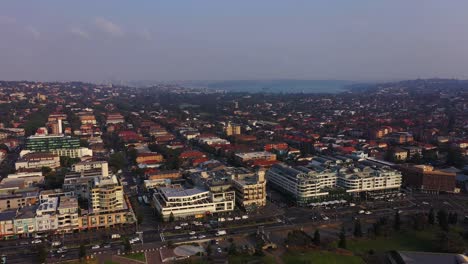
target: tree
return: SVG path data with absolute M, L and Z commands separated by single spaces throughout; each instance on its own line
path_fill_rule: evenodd
M 125 237 L 123 240 L 124 248 L 125 251 L 127 252 L 131 251 L 132 247 L 128 238 Z
M 236 255 L 237 253 L 237 248 L 235 243 L 233 241 L 230 245 L 230 246 L 228 250 L 228 254 L 231 255 Z
M 117 152 L 112 154 L 111 154 L 109 158 L 109 166 L 111 166 L 114 170 L 114 172 L 118 172 L 116 171 L 121 170 L 125 167 L 126 164 L 126 160 L 125 155 L 123 152 Z
M 447 232 L 443 232 L 439 234 L 438 241 L 438 246 L 440 251 L 448 253 L 462 253 L 464 250 L 464 242 L 462 238 L 458 233 Z
M 442 230 L 447 231 L 449 230 L 448 216 L 446 211 L 443 209 L 442 209 L 437 212 L 437 218 L 439 225 L 440 226 Z
M 82 259 L 86 257 L 86 249 L 84 244 L 80 244 L 79 251 L 79 258 Z
M 207 256 L 211 256 L 212 252 L 211 244 L 208 244 L 206 250 L 206 252 Z
M 449 224 L 456 225 L 458 221 L 458 214 L 456 212 L 452 213 L 450 212 L 448 216 L 448 222 Z
M 362 231 L 361 223 L 359 219 L 357 219 L 354 224 L 354 233 L 353 233 L 355 237 L 362 237 L 363 234 Z
M 170 221 L 168 222 L 174 222 L 175 218 L 173 212 L 171 212 L 168 220 Z
M 316 229 L 314 233 L 313 242 L 316 246 L 320 246 L 320 233 L 318 229 Z
M 345 249 L 346 249 L 347 245 L 346 240 L 346 231 L 344 225 L 343 225 L 339 234 L 339 238 L 338 247 Z
M 401 221 L 399 212 L 398 211 L 395 213 L 394 224 L 394 229 L 397 231 L 399 231 L 401 226 Z
M 431 208 L 428 215 L 428 222 L 430 225 L 434 225 L 435 223 L 435 215 L 434 210 L 435 209 Z
M 413 228 L 416 230 L 424 230 L 427 224 L 427 218 L 421 213 L 414 215 L 412 219 L 413 219 Z
M 36 256 L 38 262 L 41 263 L 45 263 L 45 262 L 47 258 L 47 253 L 46 249 L 43 245 L 39 245 L 38 248 L 38 252 Z

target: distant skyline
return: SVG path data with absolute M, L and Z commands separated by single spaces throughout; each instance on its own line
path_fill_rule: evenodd
M 4 0 L 0 5 L 0 80 L 81 81 L 99 82 L 109 80 L 135 81 L 140 80 L 168 81 L 175 80 L 261 80 L 278 79 L 380 81 L 438 77 L 468 79 L 468 1 L 440 0 L 404 1 L 340 0 L 247 0 L 225 1 L 216 0 L 158 1 L 89 0 L 71 1 L 56 0 L 22 1 Z

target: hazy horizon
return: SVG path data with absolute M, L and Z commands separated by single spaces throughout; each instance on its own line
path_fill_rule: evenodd
M 142 1 L 134 2 L 114 0 L 68 2 L 57 0 L 39 1 L 8 1 L 0 5 L 0 80 L 56 81 L 83 81 L 88 82 L 153 80 L 159 82 L 245 80 L 339 80 L 363 82 L 376 82 L 423 78 L 451 78 L 468 79 L 468 34 L 467 1 L 408 1 L 400 0 L 380 2 L 367 0 L 345 1 L 316 1 L 294 0 L 290 1 L 260 0 L 219 1 L 211 0 L 185 1 Z

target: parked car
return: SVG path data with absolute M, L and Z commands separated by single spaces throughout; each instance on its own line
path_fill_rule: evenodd
M 32 241 L 31 244 L 38 244 L 43 242 L 39 239 L 36 239 Z
M 100 249 L 100 245 L 93 245 L 91 249 L 96 250 L 96 249 Z
M 175 230 L 179 230 L 183 227 L 179 226 L 175 226 L 174 228 Z

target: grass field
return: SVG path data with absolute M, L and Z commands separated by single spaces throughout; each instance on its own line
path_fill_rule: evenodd
M 336 254 L 331 252 L 321 251 L 311 251 L 303 253 L 301 252 L 288 253 L 282 257 L 284 263 L 289 264 L 303 263 L 324 264 L 363 264 L 364 262 L 361 257 L 355 256 L 348 256 Z
M 393 235 L 386 237 L 379 237 L 371 239 L 347 240 L 347 249 L 354 252 L 356 254 L 364 254 L 372 250 L 377 253 L 380 253 L 391 250 L 421 251 L 435 251 L 434 244 L 437 234 L 437 230 L 430 229 L 422 231 L 410 231 L 399 233 L 394 233 Z
M 123 257 L 132 259 L 140 261 L 146 262 L 146 258 L 144 253 L 131 253 L 133 254 L 128 254 L 121 256 Z
M 247 263 L 252 264 L 256 263 L 260 264 L 275 264 L 275 261 L 273 257 L 269 256 L 260 257 L 258 256 L 243 255 L 239 255 L 237 256 L 229 256 L 229 264 L 242 264 Z

